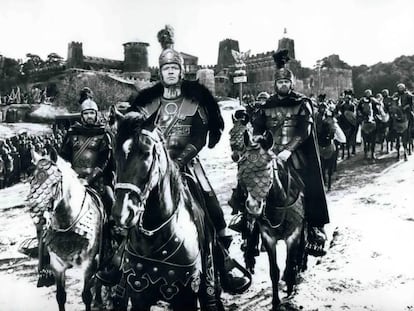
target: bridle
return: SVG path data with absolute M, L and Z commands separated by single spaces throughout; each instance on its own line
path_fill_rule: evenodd
M 145 229 L 143 225 L 143 215 L 145 211 L 145 204 L 153 188 L 154 181 L 159 179 L 159 177 L 165 174 L 167 168 L 163 169 L 160 165 L 155 164 L 160 162 L 161 153 L 163 152 L 165 157 L 168 161 L 167 151 L 163 147 L 159 134 L 158 136 L 155 131 L 150 131 L 142 128 L 140 135 L 143 135 L 149 138 L 154 142 L 154 146 L 152 150 L 152 154 L 153 160 L 148 174 L 149 178 L 143 190 L 134 184 L 126 182 L 119 182 L 115 184 L 115 193 L 119 191 L 127 191 L 123 200 L 123 210 L 129 210 L 133 212 L 134 218 L 137 218 L 137 224 L 139 231 L 148 236 L 151 236 L 171 222 L 177 210 L 164 222 L 156 228 L 151 230 Z M 138 206 L 129 204 L 129 197 L 132 192 L 138 198 Z M 170 165 L 168 162 L 166 166 Z

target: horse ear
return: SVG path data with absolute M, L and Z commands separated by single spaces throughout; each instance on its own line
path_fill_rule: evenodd
M 273 147 L 273 145 L 274 141 L 272 133 L 269 131 L 265 131 L 265 133 L 263 135 L 263 139 L 260 140 L 260 144 L 261 146 L 264 150 L 268 150 Z
M 42 156 L 35 151 L 33 147 L 30 151 L 31 153 L 32 162 L 34 165 L 38 165 L 37 164 L 42 158 Z
M 249 147 L 251 143 L 251 140 L 248 130 L 245 130 L 244 135 L 244 144 L 247 148 L 248 145 Z
M 125 119 L 125 116 L 117 109 L 115 105 L 112 105 L 110 108 L 108 124 L 111 126 L 113 126 L 116 128 L 118 128 L 119 124 Z
M 58 158 L 58 154 L 55 148 L 52 147 L 50 150 L 50 159 L 55 163 L 56 163 Z

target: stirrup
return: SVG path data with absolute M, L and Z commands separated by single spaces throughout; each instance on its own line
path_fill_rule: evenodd
M 309 229 L 308 236 L 308 240 L 306 245 L 306 249 L 308 254 L 316 257 L 320 257 L 325 255 L 326 254 L 326 250 L 324 248 L 327 237 L 325 232 L 323 228 L 317 227 L 310 227 Z
M 39 271 L 39 278 L 37 283 L 37 287 L 49 287 L 55 284 L 55 279 L 54 275 L 51 270 L 45 269 L 43 269 Z
M 244 223 L 243 214 L 236 214 L 231 220 L 228 226 L 228 228 L 239 233 L 243 233 L 244 230 L 245 232 L 246 227 Z
M 221 274 L 221 281 L 222 289 L 226 292 L 230 294 L 241 294 L 245 292 L 250 286 L 252 281 L 252 277 L 250 272 L 244 267 L 235 260 L 227 256 L 224 263 L 224 270 Z M 232 270 L 238 270 L 243 275 L 239 276 L 233 275 Z

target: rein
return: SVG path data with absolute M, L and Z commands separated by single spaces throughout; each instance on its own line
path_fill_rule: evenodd
M 157 228 L 150 230 L 144 228 L 143 221 L 143 216 L 145 209 L 143 206 L 149 195 L 151 191 L 151 185 L 155 175 L 154 173 L 155 169 L 155 164 L 158 159 L 159 163 L 160 149 L 162 149 L 166 155 L 166 152 L 164 148 L 160 148 L 156 144 L 154 147 L 153 155 L 155 159 L 151 165 L 150 174 L 149 172 L 150 177 L 143 191 L 137 186 L 131 183 L 115 183 L 115 190 L 119 189 L 122 190 L 128 190 L 134 193 L 138 196 L 140 205 L 136 210 L 134 208 L 134 213 L 136 212 L 138 217 L 138 228 L 140 232 L 147 236 L 152 236 L 166 226 L 171 222 L 178 212 L 178 208 L 177 207 L 170 217 L 164 222 L 160 224 Z M 140 132 L 155 141 L 155 143 L 159 143 L 160 141 L 159 137 L 152 132 L 144 129 Z M 158 165 L 158 174 L 164 173 L 166 172 L 161 172 L 161 169 Z M 125 197 L 124 200 L 125 203 Z
M 277 229 L 278 228 L 282 225 L 286 218 L 287 210 L 289 209 L 288 202 L 288 198 L 284 201 L 284 206 L 280 207 L 276 207 L 276 209 L 282 209 L 284 213 L 282 218 L 278 225 L 272 225 L 272 224 L 266 215 L 266 209 L 267 205 L 264 207 L 262 215 L 262 219 L 273 229 Z M 287 166 L 287 184 L 286 193 L 288 197 L 291 189 L 291 175 L 289 166 Z M 274 159 L 274 165 L 276 165 L 277 167 L 277 165 Z
M 86 189 L 85 189 L 83 198 L 81 208 L 78 214 L 75 218 L 73 222 L 68 227 L 64 229 L 58 228 L 56 228 L 51 225 L 49 227 L 53 230 L 61 233 L 70 231 L 81 219 L 87 211 L 86 209 L 82 215 L 82 212 L 84 209 L 87 192 Z

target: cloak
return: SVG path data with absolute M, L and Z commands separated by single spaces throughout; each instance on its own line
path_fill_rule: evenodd
M 212 149 L 221 137 L 222 130 L 224 129 L 224 122 L 217 102 L 209 90 L 197 81 L 193 81 L 183 80 L 181 86 L 182 96 L 185 98 L 195 100 L 207 111 L 208 118 L 209 143 L 208 147 Z M 139 107 L 143 107 L 149 104 L 154 100 L 162 97 L 164 91 L 164 87 L 160 81 L 152 87 L 142 90 L 133 101 L 128 111 L 137 111 Z

